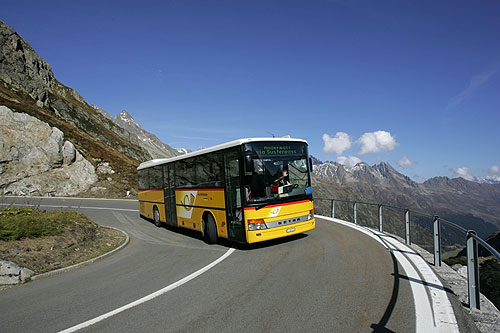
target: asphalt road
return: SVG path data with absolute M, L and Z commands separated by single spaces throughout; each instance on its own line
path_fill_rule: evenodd
M 351 228 L 329 221 L 317 219 L 317 229 L 306 234 L 254 246 L 238 246 L 228 243 L 207 246 L 199 235 L 174 229 L 159 228 L 138 216 L 137 201 L 61 199 L 23 199 L 3 198 L 1 202 L 14 201 L 47 209 L 69 209 L 56 206 L 69 206 L 86 214 L 100 224 L 116 227 L 130 234 L 130 243 L 123 249 L 94 263 L 66 272 L 0 291 L 0 332 L 56 332 L 72 327 L 126 305 L 182 279 L 224 255 L 232 247 L 237 248 L 227 258 L 206 272 L 180 286 L 157 297 L 89 326 L 81 331 L 104 332 L 142 331 L 155 332 L 175 331 L 204 332 L 290 331 L 355 332 L 372 331 L 377 328 L 400 332 L 415 332 L 415 307 L 409 280 L 398 278 L 403 270 L 388 250 L 372 238 Z

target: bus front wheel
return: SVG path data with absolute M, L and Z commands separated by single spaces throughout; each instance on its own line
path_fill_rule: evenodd
M 154 223 L 157 227 L 161 227 L 160 215 L 157 207 L 155 206 L 153 209 L 153 217 Z
M 216 225 L 214 219 L 211 215 L 207 215 L 205 222 L 205 231 L 204 233 L 206 242 L 210 244 L 213 244 L 217 242 L 217 232 Z

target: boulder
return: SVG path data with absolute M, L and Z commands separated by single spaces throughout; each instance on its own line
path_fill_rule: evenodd
M 68 196 L 87 190 L 97 179 L 94 166 L 78 152 L 70 141 L 64 140 L 64 134 L 59 129 L 26 114 L 14 112 L 4 106 L 0 106 L 0 187 L 4 194 L 17 195 Z
M 20 282 L 20 281 L 19 277 L 21 268 L 14 263 L 13 262 L 0 260 L 0 285 L 5 285 L 16 284 Z
M 35 273 L 31 270 L 25 267 L 21 267 L 14 263 L 9 261 L 0 260 L 0 285 L 10 285 L 27 282 Z
M 71 142 L 66 140 L 64 143 L 63 148 L 63 164 L 66 165 L 71 165 L 76 159 L 76 150 L 74 146 Z
M 25 267 L 22 267 L 20 271 L 20 279 L 21 283 L 23 283 L 29 280 L 35 273 L 35 272 Z

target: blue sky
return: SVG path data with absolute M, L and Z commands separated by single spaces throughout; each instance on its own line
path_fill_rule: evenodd
M 348 164 L 361 160 L 371 164 L 387 161 L 399 171 L 420 182 L 433 176 L 500 177 L 500 1 L 328 1 L 324 0 L 280 1 L 44 1 L 3 0 L 0 17 L 26 39 L 51 66 L 58 80 L 75 89 L 91 104 L 95 103 L 114 115 L 125 109 L 146 129 L 171 146 L 197 149 L 244 137 L 280 136 L 289 135 L 309 141 L 311 154 L 322 160 L 340 161 Z

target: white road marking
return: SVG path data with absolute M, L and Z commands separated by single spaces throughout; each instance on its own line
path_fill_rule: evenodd
M 107 207 L 103 207 L 81 206 L 77 206 L 59 205 L 55 205 L 35 204 L 31 204 L 5 203 L 0 203 L 0 206 L 10 206 L 31 207 L 35 207 L 56 208 L 63 208 L 84 209 L 88 209 L 105 210 L 126 211 L 134 212 L 138 212 L 140 210 L 134 209 L 115 208 Z
M 97 317 L 87 321 L 64 330 L 60 333 L 74 332 L 78 330 L 92 325 L 124 311 L 146 302 L 151 300 L 168 292 L 178 287 L 199 276 L 212 268 L 216 265 L 224 260 L 232 254 L 236 250 L 233 248 L 231 248 L 223 255 L 213 262 L 193 273 L 180 280 L 169 285 L 164 288 L 157 291 L 135 301 Z
M 407 246 L 390 237 L 384 238 L 393 246 L 397 249 L 394 253 L 400 263 L 407 261 L 405 265 L 402 264 L 409 279 L 412 290 L 415 286 L 415 291 L 420 294 L 420 298 L 427 298 L 419 301 L 430 303 L 433 313 L 433 322 L 426 317 L 417 318 L 417 322 L 426 322 L 435 326 L 430 328 L 438 331 L 455 332 L 459 332 L 458 324 L 451 304 L 447 296 L 446 291 L 440 280 L 429 266 L 424 259 Z M 428 288 L 430 293 L 431 301 L 428 300 L 425 290 L 425 286 L 433 286 Z M 405 267 L 411 266 L 414 272 L 409 273 Z M 422 327 L 422 332 L 427 332 L 428 328 Z M 411 257 L 405 255 L 402 253 L 412 253 Z M 418 274 L 417 270 L 421 274 L 421 278 Z M 414 301 L 417 303 L 416 296 Z M 417 333 L 419 328 L 417 324 Z M 415 265 L 416 269 L 413 269 Z
M 232 254 L 235 250 L 234 248 L 230 248 L 219 258 L 195 272 L 178 281 L 171 284 L 155 292 L 148 295 L 128 304 L 82 323 L 61 331 L 62 332 L 73 332 L 92 325 L 131 308 L 151 300 L 168 292 L 184 284 L 208 271 L 216 265 L 224 260 Z M 12 203 L 6 204 L 0 202 L 0 206 L 11 206 L 34 207 L 59 208 L 91 209 L 104 210 L 125 211 L 138 212 L 138 210 L 132 209 L 115 208 L 105 207 L 74 206 L 61 205 L 23 204 Z M 121 200 L 120 198 L 115 200 Z
M 139 201 L 136 199 L 124 199 L 104 198 L 95 198 L 75 197 L 53 197 L 33 196 L 13 196 L 9 195 L 4 197 L 9 198 L 21 198 L 27 200 L 34 198 L 37 199 L 53 199 L 74 200 L 96 200 L 103 201 L 101 200 L 114 201 Z
M 403 268 L 410 284 L 415 304 L 416 328 L 416 332 L 459 332 L 457 321 L 451 304 L 448 298 L 444 287 L 431 268 L 419 255 L 410 248 L 394 239 L 378 231 L 357 225 L 352 223 L 337 219 L 321 216 L 321 218 L 328 220 L 359 230 L 377 241 L 392 252 Z M 433 286 L 429 288 L 431 296 L 429 300 L 426 289 L 427 286 Z M 409 253 L 413 255 L 407 256 L 402 253 Z

